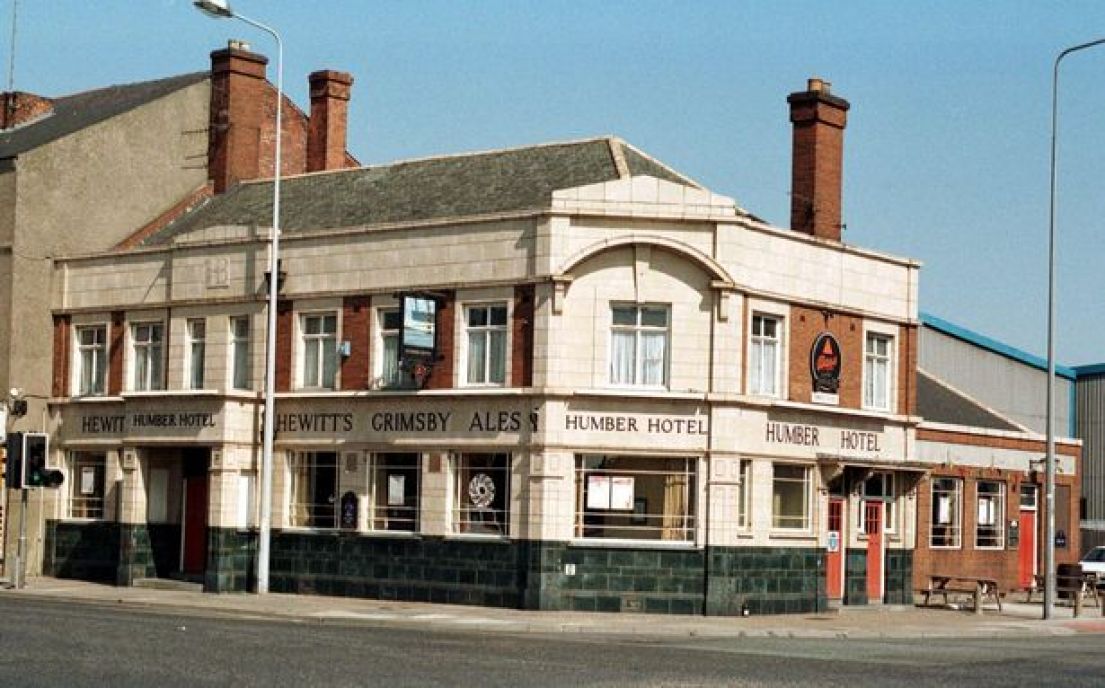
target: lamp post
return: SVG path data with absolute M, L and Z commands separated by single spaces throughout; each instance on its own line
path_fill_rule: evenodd
M 257 593 L 268 593 L 270 556 L 275 400 L 276 323 L 279 277 L 280 204 L 282 116 L 282 40 L 273 28 L 235 12 L 230 8 L 228 0 L 195 0 L 193 5 L 213 18 L 236 18 L 271 35 L 277 44 L 277 84 L 275 126 L 275 160 L 273 178 L 273 211 L 268 284 L 268 305 L 266 337 L 263 438 L 261 470 L 261 506 L 256 569 Z
M 1048 371 L 1046 402 L 1046 476 L 1045 481 L 1046 503 L 1046 520 L 1044 557 L 1045 579 L 1043 619 L 1051 619 L 1056 589 L 1055 554 L 1055 446 L 1054 415 L 1055 359 L 1054 355 L 1055 329 L 1056 235 L 1055 226 L 1057 161 L 1058 82 L 1060 62 L 1069 54 L 1105 43 L 1104 38 L 1067 48 L 1059 53 L 1054 62 L 1052 86 L 1052 116 L 1050 164 L 1049 244 L 1047 349 Z

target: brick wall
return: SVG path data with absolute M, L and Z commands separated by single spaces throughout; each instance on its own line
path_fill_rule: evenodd
M 63 315 L 54 317 L 53 351 L 52 366 L 53 374 L 52 387 L 52 396 L 57 397 L 69 396 L 71 323 L 70 316 Z
M 911 415 L 916 413 L 917 405 L 916 388 L 917 352 L 917 338 L 918 328 L 914 325 L 907 326 L 903 325 L 899 329 L 898 366 L 898 413 L 905 415 Z
M 810 353 L 816 337 L 827 330 L 836 337 L 841 349 L 841 373 L 839 393 L 840 406 L 847 408 L 860 408 L 862 401 L 862 382 L 864 349 L 863 340 L 863 321 L 860 317 L 836 313 L 826 312 L 816 309 L 793 306 L 791 312 L 788 377 L 789 383 L 788 398 L 793 401 L 810 402 L 813 388 L 810 370 Z
M 534 333 L 533 330 L 534 308 L 534 285 L 520 285 L 515 288 L 512 329 L 512 386 L 519 387 L 532 386 Z
M 370 379 L 371 363 L 371 346 L 369 320 L 371 311 L 369 296 L 353 296 L 344 298 L 343 304 L 341 332 L 343 339 L 350 342 L 350 355 L 341 361 L 341 388 L 347 390 L 357 390 L 366 388 Z
M 455 291 L 446 291 L 445 298 L 438 302 L 435 325 L 437 336 L 438 357 L 428 381 L 425 386 L 428 389 L 447 389 L 453 387 L 453 372 L 455 347 L 454 334 L 456 304 Z
M 125 332 L 125 313 L 121 311 L 114 311 L 111 316 L 111 325 L 109 334 L 108 353 L 109 358 L 108 375 L 108 395 L 118 395 L 123 389 L 123 368 Z
M 277 392 L 291 391 L 293 362 L 292 355 L 293 310 L 291 301 L 279 301 L 277 309 L 276 338 L 275 387 Z

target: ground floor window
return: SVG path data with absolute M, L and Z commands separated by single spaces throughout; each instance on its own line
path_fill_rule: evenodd
M 751 525 L 751 517 L 750 510 L 752 491 L 752 461 L 743 459 L 740 463 L 740 483 L 738 487 L 737 522 L 737 527 L 741 529 L 748 529 Z
M 789 464 L 773 464 L 772 523 L 773 529 L 808 530 L 810 526 L 810 501 L 811 467 Z
M 976 548 L 1004 548 L 1005 494 L 1005 483 L 998 481 L 979 481 L 976 483 L 977 491 Z
M 68 480 L 69 484 L 68 517 L 75 519 L 104 519 L 105 476 L 106 470 L 106 453 L 75 451 L 68 455 Z
M 505 536 L 509 534 L 510 498 L 510 454 L 493 454 L 472 453 L 453 456 L 452 474 L 453 484 L 452 497 L 453 501 L 452 518 L 453 531 L 459 533 L 498 535 Z
M 306 452 L 294 454 L 291 469 L 291 497 L 290 524 L 294 527 L 321 528 L 335 528 L 337 524 L 337 454 L 333 452 Z
M 581 455 L 576 457 L 576 536 L 586 538 L 660 540 L 693 542 L 695 535 L 696 488 L 696 459 L 593 455 Z
M 931 526 L 930 545 L 934 547 L 955 548 L 961 546 L 961 508 L 962 482 L 959 478 L 939 477 L 932 479 L 931 488 L 932 495 L 931 514 Z
M 401 531 L 417 531 L 419 527 L 419 495 L 420 455 L 415 453 L 382 453 L 375 455 L 372 468 L 373 512 L 371 527 L 376 530 Z

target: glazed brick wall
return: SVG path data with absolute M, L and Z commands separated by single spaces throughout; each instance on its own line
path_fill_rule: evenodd
M 293 359 L 292 358 L 293 310 L 291 301 L 279 301 L 277 308 L 276 337 L 275 388 L 277 392 L 285 392 L 291 389 Z
M 816 338 L 821 332 L 829 331 L 835 336 L 841 348 L 841 374 L 839 392 L 840 406 L 846 408 L 860 408 L 862 402 L 863 346 L 863 321 L 861 317 L 831 312 L 827 319 L 821 310 L 792 305 L 791 311 L 788 378 L 789 382 L 789 400 L 810 403 L 813 387 L 810 366 L 810 352 Z
M 960 574 L 972 576 L 988 576 L 998 579 L 1000 589 L 1006 591 L 1019 590 L 1019 547 L 1011 547 L 1007 541 L 1003 550 L 975 548 L 977 516 L 977 480 L 994 480 L 1004 482 L 1006 491 L 1005 522 L 1019 517 L 1019 491 L 1021 482 L 1032 482 L 1023 472 L 961 466 L 935 470 L 919 483 L 917 497 L 917 542 L 914 565 L 914 588 L 919 589 L 926 587 L 932 574 Z M 962 522 L 961 547 L 954 549 L 934 549 L 930 547 L 932 498 L 931 479 L 939 477 L 953 477 L 962 479 Z M 1077 476 L 1057 475 L 1057 485 L 1069 486 L 1071 496 L 1067 504 L 1057 504 L 1057 509 L 1064 510 L 1071 527 L 1067 528 L 1068 547 L 1056 549 L 1056 563 L 1076 562 L 1080 556 L 1078 524 L 1079 489 Z M 1039 500 L 1037 527 L 1037 550 L 1038 571 L 1042 572 L 1045 497 L 1042 474 L 1037 481 Z
M 534 295 L 535 291 L 533 285 L 520 285 L 515 288 L 512 329 L 512 385 L 516 387 L 527 387 L 532 385 L 534 334 L 533 330 L 534 310 Z
M 46 520 L 45 529 L 43 572 L 50 576 L 111 583 L 117 582 L 117 570 L 120 548 L 120 530 L 117 523 L 104 521 L 78 522 L 66 522 L 54 520 Z
M 107 386 L 109 395 L 117 395 L 122 392 L 123 382 L 123 360 L 125 335 L 125 313 L 121 311 L 114 311 L 111 315 L 111 324 L 108 336 L 108 375 Z
M 64 397 L 69 395 L 71 323 L 70 316 L 62 315 L 54 317 L 52 369 L 53 370 L 52 393 L 53 397 Z
M 439 301 L 437 307 L 435 325 L 437 340 L 438 358 L 425 386 L 428 389 L 447 389 L 453 387 L 453 371 L 455 350 L 454 331 L 456 312 L 455 291 L 444 291 L 444 298 Z
M 205 573 L 204 588 L 206 592 L 244 592 L 256 590 L 256 567 L 257 535 L 256 531 L 246 531 L 230 528 L 220 528 L 208 527 L 207 532 L 207 565 Z
M 341 331 L 343 339 L 350 342 L 350 355 L 341 361 L 341 388 L 345 390 L 357 390 L 367 388 L 370 379 L 371 363 L 371 346 L 369 321 L 371 312 L 369 296 L 352 296 L 344 298 L 343 302 Z

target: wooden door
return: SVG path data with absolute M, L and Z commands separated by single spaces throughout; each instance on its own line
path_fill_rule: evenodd
M 883 597 L 884 559 L 884 538 L 883 525 L 884 503 L 880 501 L 864 501 L 864 529 L 867 539 L 867 594 L 869 602 L 881 601 Z
M 843 599 L 844 565 L 843 523 L 844 513 L 844 499 L 831 498 L 829 502 L 828 523 L 828 537 L 826 559 L 826 582 L 827 596 L 831 599 Z
M 184 478 L 184 512 L 182 558 L 182 571 L 187 574 L 203 574 L 206 566 L 207 515 L 208 507 L 208 490 L 207 475 Z
M 1021 586 L 1027 588 L 1033 585 L 1036 571 L 1037 555 L 1037 536 L 1036 513 L 1035 509 L 1021 509 L 1019 519 L 1019 580 Z

